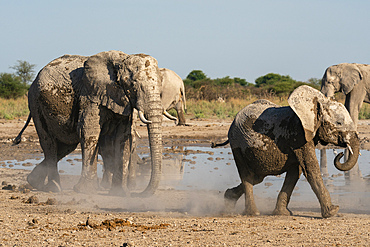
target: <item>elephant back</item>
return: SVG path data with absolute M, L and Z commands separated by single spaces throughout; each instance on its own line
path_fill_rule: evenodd
M 83 65 L 87 58 L 87 57 L 75 55 L 65 55 L 54 60 L 45 66 L 38 74 L 29 91 L 29 104 L 31 109 L 37 104 L 42 104 L 47 108 L 51 116 L 59 117 L 61 121 L 69 119 L 72 114 L 73 107 L 76 102 L 77 95 L 76 94 L 76 87 L 80 84 L 83 72 Z
M 230 142 L 232 148 L 237 148 L 232 146 L 235 144 L 241 145 L 242 150 L 249 147 L 256 147 L 260 146 L 264 144 L 259 136 L 259 134 L 253 130 L 253 126 L 256 121 L 266 109 L 274 107 L 281 107 L 267 100 L 262 99 L 256 101 L 249 105 L 245 107 L 240 111 L 239 111 L 234 120 L 229 130 L 228 134 L 228 138 Z

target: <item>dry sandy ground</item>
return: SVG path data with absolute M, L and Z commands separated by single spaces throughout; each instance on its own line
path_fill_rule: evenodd
M 238 204 L 235 214 L 223 213 L 223 191 L 202 191 L 188 190 L 184 191 L 160 188 L 152 198 L 127 198 L 108 196 L 106 191 L 101 191 L 96 195 L 84 195 L 73 192 L 72 187 L 77 178 L 73 176 L 62 176 L 63 193 L 55 194 L 30 190 L 26 185 L 26 177 L 29 171 L 0 168 L 0 183 L 2 183 L 0 193 L 0 246 L 370 246 L 370 215 L 345 211 L 330 219 L 321 219 L 318 201 L 297 203 L 290 205 L 295 216 L 271 216 L 276 198 L 261 199 L 256 195 L 257 203 L 262 215 L 258 217 L 241 216 L 242 205 Z M 220 122 L 188 120 L 191 126 L 175 127 L 171 122 L 165 122 L 163 129 L 165 145 L 190 145 L 194 143 L 207 145 L 214 140 L 221 140 L 226 138 L 230 122 Z M 39 157 L 41 153 L 34 127 L 30 126 L 25 132 L 23 142 L 17 146 L 11 146 L 9 140 L 15 137 L 23 125 L 25 119 L 0 122 L 0 142 L 1 148 L 0 161 L 12 159 L 23 160 L 27 158 Z M 360 121 L 359 131 L 363 149 L 369 149 L 370 121 Z M 145 126 L 139 126 L 138 130 L 144 142 L 147 135 Z

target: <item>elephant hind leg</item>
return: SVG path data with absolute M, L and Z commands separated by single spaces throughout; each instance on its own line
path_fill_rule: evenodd
M 57 164 L 58 160 L 57 153 L 58 148 L 56 139 L 47 131 L 47 124 L 35 116 L 34 121 L 36 128 L 38 134 L 41 147 L 44 153 L 44 160 L 38 165 L 34 168 L 32 172 L 28 175 L 27 180 L 30 185 L 35 188 L 39 190 L 58 192 L 60 191 L 60 183 L 59 174 L 57 168 Z M 48 182 L 45 186 L 46 178 Z
M 242 152 L 240 148 L 232 149 L 233 155 L 238 169 L 239 175 L 242 181 L 240 185 L 234 188 L 235 195 L 240 197 L 242 195 L 241 191 L 245 192 L 245 209 L 243 214 L 248 215 L 260 215 L 255 203 L 253 193 L 253 185 L 260 183 L 264 179 L 257 176 L 250 171 L 249 170 Z
M 302 172 L 301 167 L 297 164 L 298 165 L 293 167 L 287 171 L 283 186 L 278 196 L 276 206 L 273 212 L 274 215 L 292 215 L 292 213 L 287 207 L 290 200 L 291 195 L 298 180 Z
M 243 187 L 242 184 L 239 184 L 239 185 L 233 188 L 227 189 L 225 193 L 224 192 L 225 206 L 227 211 L 230 211 L 235 208 L 235 205 L 237 201 L 244 193 Z
M 45 181 L 48 174 L 48 162 L 44 159 L 41 163 L 36 166 L 27 177 L 27 182 L 34 188 L 38 190 L 44 190 L 45 188 Z

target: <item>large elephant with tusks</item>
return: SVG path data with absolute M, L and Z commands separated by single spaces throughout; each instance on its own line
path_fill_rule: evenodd
M 82 173 L 78 183 L 74 187 L 75 191 L 83 193 L 94 193 L 98 189 L 97 166 L 97 157 L 99 150 L 109 150 L 109 152 L 101 152 L 103 159 L 114 163 L 114 169 L 110 194 L 125 195 L 129 194 L 127 187 L 128 168 L 132 152 L 132 114 L 134 109 L 138 110 L 140 119 L 147 125 L 152 163 L 152 172 L 150 182 L 146 188 L 140 195 L 150 195 L 154 193 L 159 184 L 161 174 L 162 154 L 162 136 L 161 132 L 162 114 L 168 115 L 163 109 L 160 96 L 161 88 L 161 75 L 156 60 L 152 57 L 144 54 L 128 55 L 119 51 L 108 51 L 99 53 L 90 57 L 65 55 L 52 61 L 40 71 L 31 86 L 28 95 L 30 113 L 29 120 L 32 116 L 38 134 L 40 143 L 44 153 L 44 159 L 28 176 L 27 181 L 36 189 L 47 191 L 61 191 L 60 179 L 57 167 L 58 161 L 76 149 L 77 145 L 81 144 L 82 156 Z M 14 142 L 19 143 L 24 128 Z

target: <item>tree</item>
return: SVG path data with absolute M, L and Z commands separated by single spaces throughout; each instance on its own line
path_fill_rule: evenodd
M 323 80 L 316 78 L 311 78 L 307 80 L 308 84 L 310 84 L 314 87 L 318 89 L 322 88 L 321 87 L 321 81 Z
M 255 80 L 256 86 L 259 87 L 269 85 L 273 85 L 279 82 L 284 82 L 293 83 L 297 82 L 294 80 L 289 76 L 283 76 L 279 74 L 271 73 L 269 73 L 265 75 L 260 77 Z
M 28 87 L 26 84 L 22 83 L 22 78 L 14 74 L 6 73 L 0 73 L 0 97 L 8 99 L 13 98 L 17 98 L 22 96 L 28 91 Z
M 15 70 L 15 74 L 20 77 L 24 85 L 32 81 L 35 75 L 34 70 L 34 69 L 36 65 L 28 63 L 27 61 L 17 60 L 17 62 L 14 66 L 10 66 L 10 68 Z
M 194 70 L 190 72 L 186 78 L 187 79 L 193 81 L 201 80 L 206 79 L 207 79 L 207 77 L 204 73 L 203 71 L 199 70 Z

